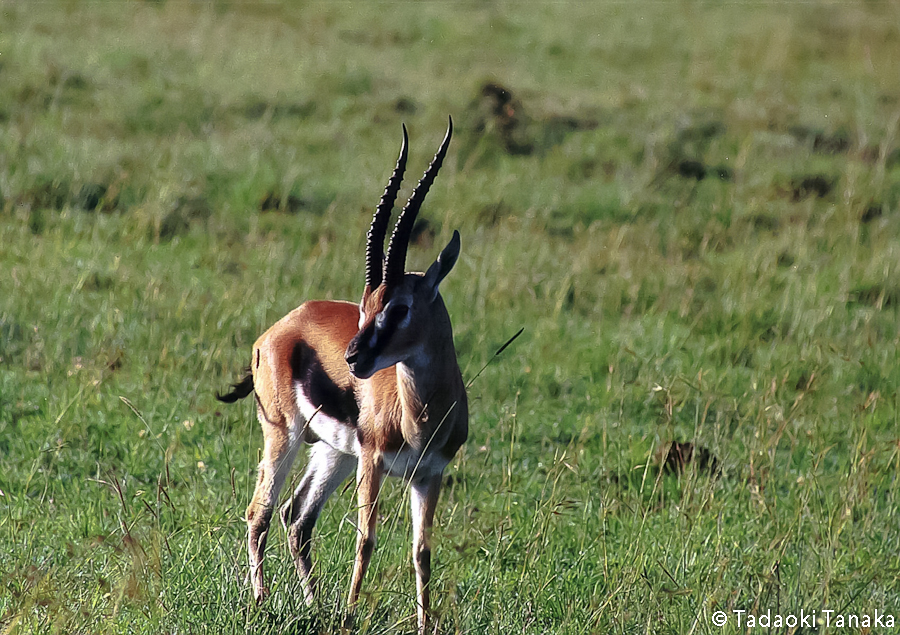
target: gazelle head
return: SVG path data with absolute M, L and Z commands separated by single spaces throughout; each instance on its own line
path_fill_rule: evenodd
M 403 209 L 390 239 L 386 257 L 384 253 L 384 242 L 390 217 L 406 166 L 408 143 L 407 131 L 403 125 L 403 141 L 398 161 L 374 215 L 367 237 L 366 260 L 366 283 L 360 304 L 359 331 L 349 344 L 345 356 L 351 373 L 358 378 L 367 379 L 380 370 L 421 354 L 432 333 L 438 330 L 449 332 L 449 319 L 439 294 L 439 285 L 456 263 L 460 249 L 459 233 L 455 230 L 452 238 L 426 273 L 405 273 L 406 254 L 415 220 L 424 199 L 444 160 L 452 133 L 452 119 L 440 148 Z

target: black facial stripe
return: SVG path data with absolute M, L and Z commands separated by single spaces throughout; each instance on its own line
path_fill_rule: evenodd
M 291 359 L 292 378 L 303 383 L 306 388 L 308 397 L 312 404 L 321 408 L 321 412 L 334 419 L 356 425 L 359 414 L 359 408 L 352 390 L 345 390 L 338 386 L 325 371 L 315 351 L 303 341 L 296 343 Z
M 385 318 L 384 326 L 380 329 L 373 329 L 373 333 L 377 333 L 376 338 L 376 346 L 370 348 L 375 354 L 379 354 L 383 351 L 385 347 L 390 341 L 397 330 L 399 325 L 399 320 L 396 319 L 389 314 Z M 368 341 L 371 342 L 371 335 Z

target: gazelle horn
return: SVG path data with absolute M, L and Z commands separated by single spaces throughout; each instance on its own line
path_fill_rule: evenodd
M 439 170 L 445 157 L 452 133 L 452 119 L 449 119 L 447 132 L 441 145 L 424 175 L 415 188 L 401 214 L 393 231 L 388 248 L 387 257 L 384 266 L 383 282 L 390 287 L 397 285 L 402 279 L 404 274 L 406 254 L 414 223 L 425 197 Z
M 395 167 L 374 214 L 370 228 L 367 234 L 366 259 L 366 285 L 369 290 L 373 290 L 381 284 L 383 275 L 384 257 L 384 242 L 388 225 L 396 197 L 400 188 L 407 161 L 408 151 L 408 136 L 405 123 L 402 127 L 403 139 L 400 154 Z

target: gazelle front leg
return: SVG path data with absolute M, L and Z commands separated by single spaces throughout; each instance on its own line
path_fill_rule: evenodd
M 380 457 L 376 458 L 372 451 L 363 450 L 359 458 L 357 478 L 358 510 L 358 531 L 355 562 L 348 599 L 348 611 L 352 617 L 359 597 L 363 578 L 367 569 L 376 544 L 376 533 L 378 497 L 382 474 L 382 463 Z
M 258 478 L 253 497 L 246 511 L 246 517 L 248 528 L 248 548 L 251 580 L 255 599 L 258 603 L 266 599 L 269 592 L 264 582 L 263 559 L 272 514 L 281 491 L 289 473 L 299 446 L 299 440 L 293 438 L 286 427 L 272 424 L 261 414 L 259 418 L 263 428 L 265 443 L 263 456 L 258 469 Z
M 423 635 L 427 627 L 430 602 L 431 553 L 431 533 L 434 516 L 439 497 L 442 476 L 439 474 L 426 480 L 412 483 L 410 496 L 413 531 L 413 561 L 416 573 L 417 591 L 417 606 L 418 632 Z

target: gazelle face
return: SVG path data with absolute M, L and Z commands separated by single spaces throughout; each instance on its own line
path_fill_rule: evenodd
M 404 360 L 411 355 L 415 347 L 416 333 L 421 337 L 422 333 L 416 326 L 421 320 L 422 309 L 407 288 L 411 285 L 404 279 L 404 284 L 392 294 L 390 299 L 386 301 L 385 287 L 381 286 L 373 292 L 365 294 L 360 305 L 360 330 L 349 344 L 345 356 L 351 373 L 359 379 L 367 379 L 379 371 Z M 416 276 L 408 275 L 410 279 Z
M 454 236 L 426 273 L 406 273 L 398 286 L 389 288 L 382 284 L 371 293 L 367 288 L 360 304 L 360 330 L 349 344 L 345 355 L 351 374 L 360 379 L 367 379 L 380 370 L 410 359 L 423 349 L 436 322 L 448 319 L 439 292 L 439 285 L 455 264 L 460 250 L 459 234 L 454 231 Z

